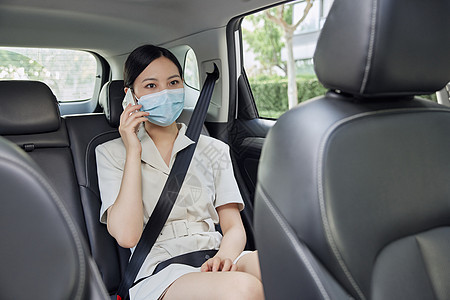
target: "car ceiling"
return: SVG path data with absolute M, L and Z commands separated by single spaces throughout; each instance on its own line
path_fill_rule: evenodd
M 236 16 L 268 6 L 277 1 L 270 0 L 130 0 L 1 0 L 0 5 L 0 46 L 49 47 L 80 49 L 93 51 L 105 56 L 113 56 L 129 53 L 131 49 L 144 43 L 163 44 L 200 32 L 226 26 L 230 19 Z

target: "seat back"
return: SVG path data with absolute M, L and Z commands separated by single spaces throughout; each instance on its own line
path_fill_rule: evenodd
M 83 236 L 87 238 L 83 209 L 80 202 L 80 195 L 74 168 L 72 155 L 69 147 L 70 143 L 68 138 L 65 120 L 60 118 L 58 104 L 55 97 L 47 85 L 41 82 L 33 81 L 0 81 L 0 135 L 16 144 L 27 152 L 45 173 L 75 222 Z
M 101 143 L 120 137 L 117 129 L 122 111 L 121 103 L 124 97 L 123 86 L 119 80 L 106 83 L 101 91 L 99 101 L 105 112 L 104 114 L 92 114 L 68 116 L 64 118 L 67 125 L 68 133 L 71 143 L 70 147 L 73 154 L 75 169 L 79 186 L 81 201 L 83 205 L 87 230 L 89 234 L 89 239 L 92 255 L 98 267 L 109 294 L 113 295 L 117 290 L 130 255 L 130 251 L 120 247 L 108 232 L 106 226 L 99 222 L 101 202 L 98 184 L 95 153 L 95 148 Z
M 309 299 L 450 299 L 450 280 L 450 188 L 447 177 L 450 172 L 450 109 L 414 95 L 429 94 L 444 87 L 450 80 L 450 43 L 441 38 L 450 34 L 450 20 L 445 14 L 450 8 L 450 1 L 413 1 L 365 0 L 359 1 L 335 0 L 321 34 L 314 57 L 316 72 L 320 80 L 330 91 L 323 97 L 302 104 L 283 115 L 267 136 L 260 161 L 255 209 L 256 242 L 259 250 L 265 291 L 268 299 L 290 299 L 302 296 Z
M 3 299 L 53 299 L 57 300 L 66 299 L 108 299 L 107 295 L 96 268 L 88 254 L 84 240 L 56 192 L 46 179 L 46 175 L 39 168 L 24 152 L 7 140 L 0 137 L 0 190 L 2 194 L 2 209 L 0 213 L 0 262 L 2 269 L 0 276 L 0 288 Z

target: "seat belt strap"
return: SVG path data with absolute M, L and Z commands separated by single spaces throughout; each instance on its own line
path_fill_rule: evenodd
M 219 71 L 215 63 L 213 73 L 207 73 L 207 77 L 192 115 L 185 135 L 195 142 L 179 152 L 178 152 L 173 165 L 155 208 L 148 221 L 144 229 L 140 239 L 128 264 L 118 290 L 117 295 L 117 300 L 126 300 L 129 296 L 128 292 L 148 254 L 156 241 L 158 236 L 166 222 L 179 193 L 195 150 L 206 116 L 216 80 L 219 78 Z

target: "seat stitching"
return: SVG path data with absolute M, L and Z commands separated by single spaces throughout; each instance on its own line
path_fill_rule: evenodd
M 349 121 L 349 119 L 353 120 L 355 118 L 351 117 L 350 118 L 344 119 L 332 126 L 330 128 L 326 133 L 320 146 L 319 151 L 319 157 L 317 174 L 318 178 L 318 190 L 319 202 L 321 217 L 324 228 L 325 234 L 332 251 L 336 258 L 342 270 L 346 276 L 350 283 L 357 293 L 361 299 L 365 299 L 365 297 L 358 285 L 349 271 L 336 245 L 333 237 L 331 231 L 328 219 L 326 213 L 325 208 L 323 186 L 323 176 L 322 172 L 324 152 L 327 145 L 328 138 L 334 130 L 343 124 Z
M 262 187 L 260 187 L 262 192 L 261 194 L 264 201 L 285 233 L 291 243 L 294 247 L 294 248 L 300 256 L 301 260 L 304 262 L 306 267 L 313 279 L 323 298 L 327 300 L 331 299 L 328 294 L 323 285 L 317 274 L 313 268 L 310 262 L 306 256 L 303 250 L 299 244 L 299 242 L 293 233 L 292 230 L 284 218 L 280 215 L 275 207 L 271 203 Z
M 360 94 L 363 94 L 365 90 L 367 83 L 369 74 L 371 70 L 371 67 L 373 56 L 374 45 L 376 28 L 377 8 L 377 4 L 378 0 L 373 0 L 371 21 L 370 30 L 369 44 L 366 62 L 366 65 L 364 71 L 364 75 L 360 90 Z

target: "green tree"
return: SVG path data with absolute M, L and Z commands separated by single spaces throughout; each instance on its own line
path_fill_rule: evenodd
M 257 59 L 266 70 L 272 71 L 274 66 L 282 70 L 288 79 L 288 90 L 289 108 L 298 104 L 298 94 L 296 80 L 295 62 L 293 52 L 293 36 L 295 31 L 298 27 L 306 18 L 314 3 L 314 0 L 305 0 L 305 7 L 302 15 L 299 20 L 293 21 L 293 4 L 284 4 L 249 17 L 249 19 L 255 29 L 252 31 L 243 29 L 244 38 L 248 43 L 250 48 L 255 54 Z M 285 47 L 287 51 L 287 62 L 281 61 L 281 49 Z
M 276 24 L 280 26 L 283 30 L 283 36 L 286 44 L 287 54 L 287 68 L 288 86 L 288 90 L 289 108 L 291 108 L 298 104 L 298 92 L 296 82 L 295 60 L 293 53 L 293 37 L 294 33 L 297 28 L 305 19 L 313 5 L 314 0 L 305 0 L 306 4 L 302 17 L 293 24 L 292 11 L 292 5 L 281 5 L 276 8 L 276 13 L 271 12 L 270 10 L 266 11 L 267 18 Z
M 0 59 L 3 63 L 3 65 L 0 65 L 0 73 L 1 77 L 10 78 L 20 78 L 25 76 L 30 79 L 35 80 L 39 79 L 46 70 L 41 64 L 33 60 L 28 57 L 18 53 L 6 50 L 0 50 Z
M 87 53 L 77 51 L 57 49 L 19 48 L 12 48 L 10 49 L 0 49 L 0 60 L 3 62 L 0 65 L 0 78 L 7 79 L 35 80 L 45 82 L 50 88 L 60 101 L 89 99 L 91 97 L 95 83 L 95 79 L 97 66 L 94 56 Z
M 281 28 L 269 20 L 264 13 L 258 13 L 245 18 L 252 24 L 253 30 L 243 28 L 243 38 L 248 44 L 252 52 L 255 53 L 256 58 L 260 63 L 262 67 L 262 72 L 266 74 L 273 75 L 275 72 L 275 68 L 279 69 L 287 76 L 286 63 L 281 58 L 281 50 L 285 45 L 282 40 L 282 33 Z

